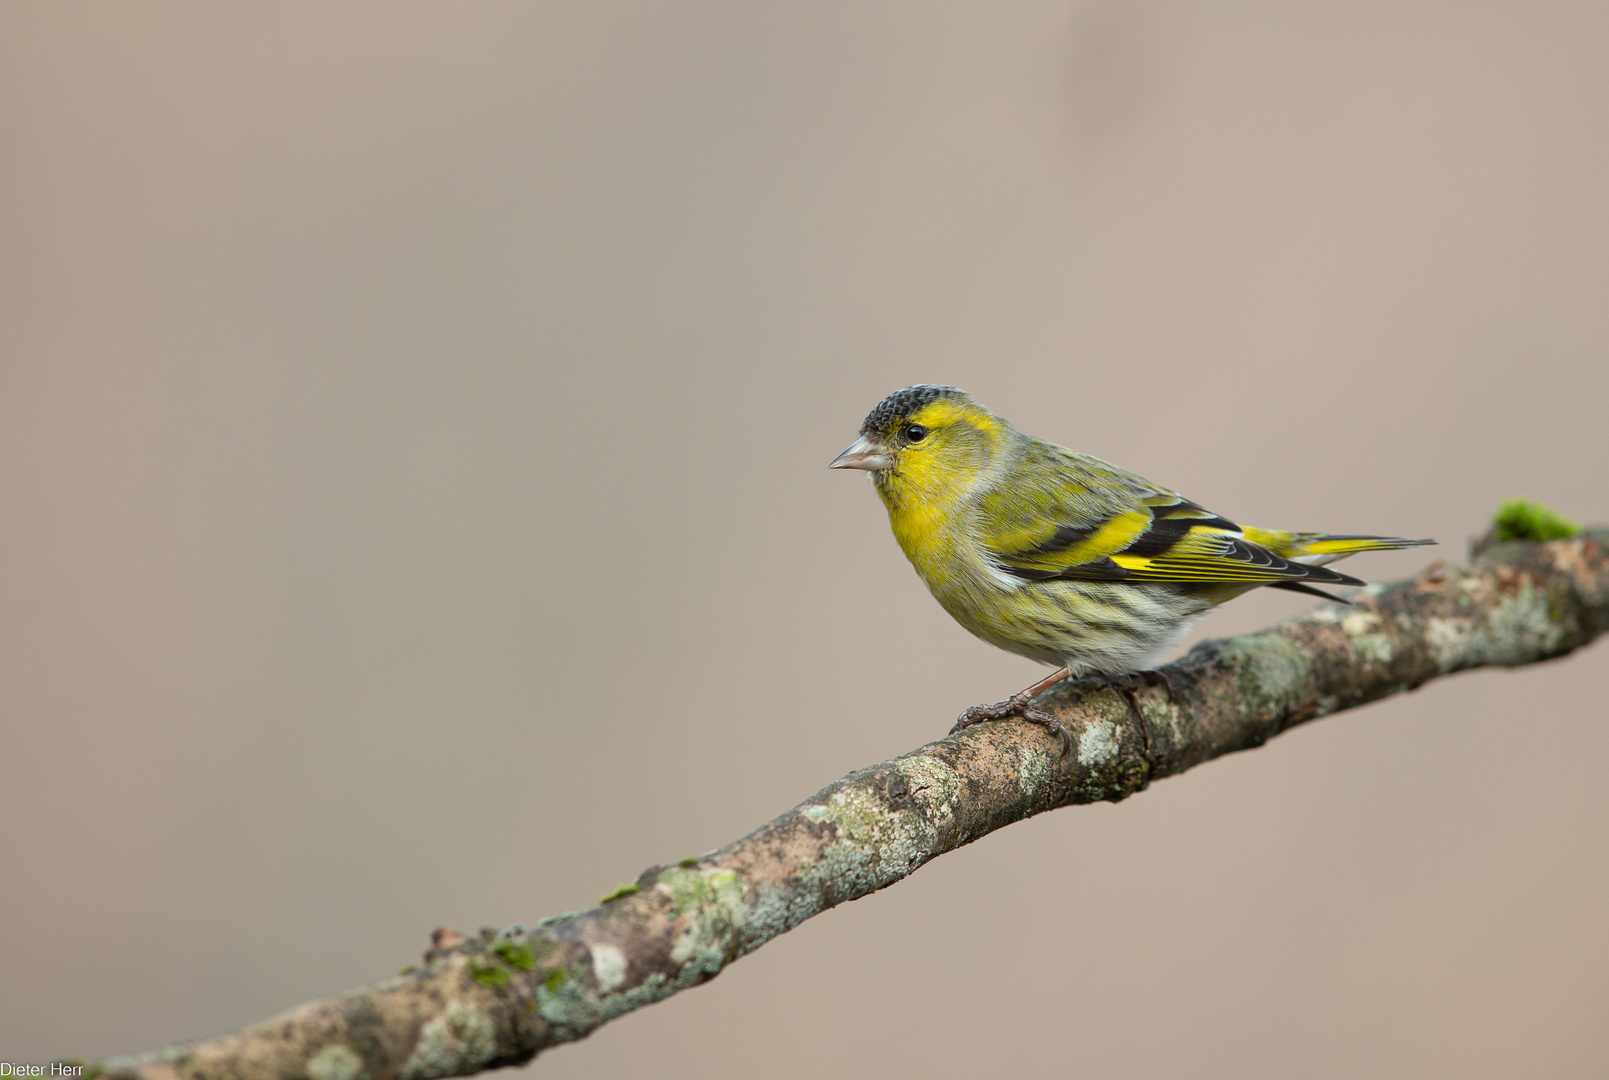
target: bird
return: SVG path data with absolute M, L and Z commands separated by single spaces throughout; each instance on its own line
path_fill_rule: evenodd
M 1345 602 L 1317 586 L 1362 586 L 1363 580 L 1326 568 L 1328 563 L 1356 552 L 1410 548 L 1435 542 L 1380 536 L 1294 532 L 1241 526 L 1125 469 L 1019 431 L 956 387 L 922 383 L 888 394 L 865 418 L 856 441 L 829 463 L 832 469 L 865 471 L 884 504 L 897 542 L 932 595 L 961 626 L 987 643 L 1056 668 L 1050 675 L 999 702 L 967 708 L 951 731 L 1016 716 L 1048 728 L 1068 751 L 1072 736 L 1058 719 L 1031 704 L 1037 695 L 1067 678 L 1101 677 L 1122 694 L 1142 722 L 1133 681 L 1167 682 L 1150 667 L 1204 611 L 1264 585 Z

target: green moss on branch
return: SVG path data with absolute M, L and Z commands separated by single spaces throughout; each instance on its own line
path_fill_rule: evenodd
M 1497 540 L 1505 541 L 1541 542 L 1573 538 L 1581 532 L 1581 525 L 1557 513 L 1543 503 L 1522 499 L 1510 499 L 1501 504 L 1493 519 Z

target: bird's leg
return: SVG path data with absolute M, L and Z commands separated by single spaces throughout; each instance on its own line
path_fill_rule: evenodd
M 1047 728 L 1059 738 L 1063 757 L 1071 748 L 1071 734 L 1063 723 L 1050 714 L 1034 707 L 1031 703 L 1037 695 L 1069 677 L 1070 673 L 1066 667 L 1062 667 L 1043 679 L 1002 701 L 989 705 L 977 705 L 963 711 L 951 729 L 953 734 L 975 725 L 1016 716 Z

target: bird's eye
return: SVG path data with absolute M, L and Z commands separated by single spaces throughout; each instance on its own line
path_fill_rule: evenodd
M 929 433 L 928 429 L 920 425 L 913 424 L 905 427 L 903 431 L 903 435 L 907 442 L 915 443 L 924 439 Z

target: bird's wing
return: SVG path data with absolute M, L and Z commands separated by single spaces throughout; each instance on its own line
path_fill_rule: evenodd
M 1062 580 L 1212 585 L 1363 584 L 1360 580 L 1322 567 L 1291 561 L 1246 538 L 1239 526 L 1174 493 L 1154 486 L 1114 466 L 1046 443 L 1031 447 L 1016 468 L 978 505 L 979 540 L 1001 572 L 1028 581 Z

